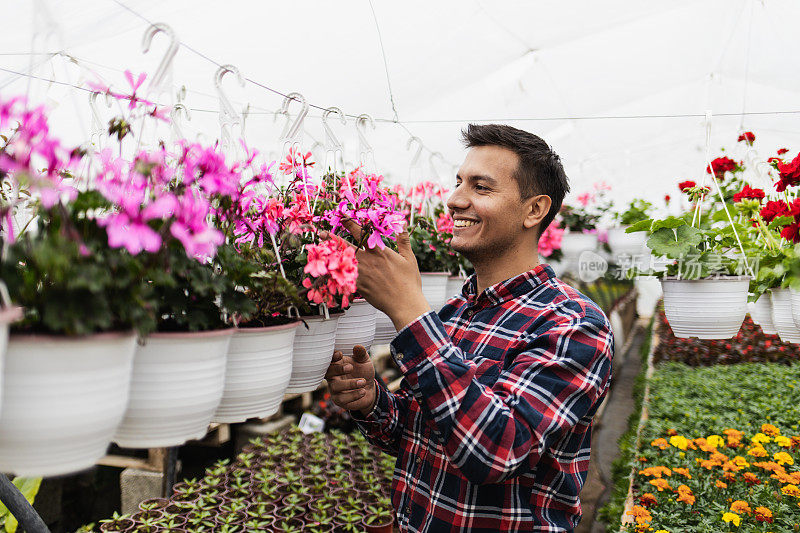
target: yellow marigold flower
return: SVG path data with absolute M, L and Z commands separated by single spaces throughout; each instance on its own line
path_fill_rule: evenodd
M 665 479 L 661 478 L 657 478 L 649 481 L 649 484 L 653 485 L 660 492 L 666 489 L 669 490 L 673 490 L 669 484 Z
M 762 424 L 761 428 L 762 432 L 766 434 L 774 437 L 775 436 L 780 435 L 780 431 L 776 426 L 769 424 L 764 423 L 766 424 Z
M 777 445 L 783 447 L 790 448 L 792 445 L 792 441 L 789 437 L 781 436 L 776 436 L 774 440 Z
M 715 485 L 718 489 L 719 488 L 723 489 L 728 487 L 728 485 L 724 482 L 720 480 L 716 480 Z
M 752 510 L 747 502 L 742 500 L 735 500 L 731 505 L 730 510 L 735 513 L 741 514 L 746 513 L 748 514 L 752 512 Z
M 715 448 L 717 448 L 725 445 L 725 441 L 721 436 L 717 435 L 710 435 L 707 439 L 707 443 Z
M 781 492 L 785 495 L 796 497 L 800 498 L 800 489 L 797 485 L 791 484 L 790 485 L 786 485 L 781 488 Z
M 686 468 L 674 468 L 671 470 L 675 473 L 682 475 L 688 479 L 691 479 L 692 477 L 688 469 Z
M 722 519 L 724 521 L 727 523 L 733 523 L 737 528 L 741 522 L 741 517 L 735 513 L 727 512 L 723 514 Z
M 658 530 L 654 533 L 670 533 L 669 531 L 662 529 Z
M 657 438 L 651 442 L 651 446 L 657 447 L 663 450 L 669 447 L 669 444 L 666 439 L 662 438 Z
M 785 452 L 778 452 L 773 455 L 773 459 L 781 466 L 786 464 L 793 465 L 794 463 L 792 456 Z
M 678 435 L 670 437 L 669 444 L 684 451 L 688 448 L 690 441 L 685 437 Z
M 752 456 L 755 457 L 767 457 L 768 455 L 767 451 L 762 447 L 762 446 L 758 445 L 748 450 L 747 454 Z
M 746 459 L 742 457 L 737 455 L 731 461 L 735 464 L 741 468 L 746 468 L 750 466 Z
M 752 437 L 751 442 L 758 444 L 765 444 L 771 442 L 771 438 L 765 434 L 763 433 L 758 433 Z

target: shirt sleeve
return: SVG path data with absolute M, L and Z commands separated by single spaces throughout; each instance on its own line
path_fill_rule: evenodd
M 506 365 L 493 387 L 484 386 L 476 378 L 477 366 L 464 351 L 453 344 L 437 315 L 431 311 L 406 326 L 391 343 L 392 354 L 400 367 L 425 419 L 449 460 L 470 482 L 480 484 L 496 483 L 527 471 L 535 465 L 546 451 L 588 415 L 596 410 L 606 391 L 610 380 L 613 339 L 608 323 L 602 315 L 573 317 L 553 322 L 550 328 L 538 335 L 528 334 L 527 347 Z
M 350 413 L 359 429 L 369 442 L 380 447 L 384 451 L 396 457 L 399 453 L 403 422 L 407 416 L 409 404 L 412 400 L 409 389 L 401 389 L 396 393 L 391 393 L 380 379 L 376 379 L 377 400 L 371 412 L 364 418 L 359 412 L 351 411 Z

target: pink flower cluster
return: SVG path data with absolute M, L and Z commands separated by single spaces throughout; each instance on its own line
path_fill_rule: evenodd
M 303 286 L 308 290 L 307 296 L 310 301 L 317 304 L 324 303 L 332 308 L 336 305 L 335 296 L 341 296 L 341 305 L 346 308 L 349 304 L 351 295 L 356 291 L 356 281 L 358 276 L 357 261 L 354 248 L 341 239 L 333 239 L 324 241 L 317 245 L 311 244 L 306 247 L 308 259 L 303 271 L 311 276 L 303 280 Z
M 188 255 L 200 259 L 214 257 L 218 246 L 224 242 L 224 234 L 210 223 L 213 199 L 221 197 L 238 198 L 240 175 L 236 167 L 228 167 L 223 155 L 214 148 L 193 143 L 183 142 L 176 157 L 163 147 L 149 152 L 140 152 L 131 162 L 113 156 L 111 149 L 105 149 L 99 156 L 100 167 L 96 181 L 97 188 L 114 206 L 114 211 L 98 221 L 107 229 L 110 247 L 125 247 L 132 255 L 144 251 L 154 253 L 160 250 L 167 233 L 180 242 Z
M 333 232 L 346 231 L 342 224 L 343 220 L 350 219 L 360 225 L 366 237 L 366 247 L 371 248 L 385 248 L 382 236 L 394 240 L 405 228 L 405 218 L 401 211 L 397 211 L 396 198 L 379 186 L 381 179 L 373 175 L 355 176 L 355 182 L 360 184 L 361 192 L 349 187 L 343 187 L 341 194 L 343 198 L 333 210 L 323 215 L 320 219 L 328 222 L 331 226 Z
M 560 249 L 563 236 L 565 229 L 558 227 L 557 223 L 554 220 L 545 230 L 539 238 L 538 249 L 539 254 L 543 257 L 548 257 L 553 254 L 553 252 Z
M 44 106 L 29 108 L 24 97 L 18 96 L 6 100 L 0 99 L 0 132 L 8 139 L 4 146 L 0 145 L 0 177 L 7 175 L 19 186 L 30 190 L 41 202 L 44 207 L 49 209 L 63 198 L 74 198 L 78 191 L 64 180 L 67 172 L 75 169 L 82 158 L 80 151 L 65 148 L 58 139 L 51 134 L 47 119 L 47 111 Z M 11 240 L 14 238 L 10 222 L 12 206 L 6 206 L 3 210 L 6 229 Z

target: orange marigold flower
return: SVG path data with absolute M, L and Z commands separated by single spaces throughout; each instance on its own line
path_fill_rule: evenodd
M 783 467 L 772 461 L 767 462 L 754 462 L 753 465 L 754 466 L 761 468 L 765 470 L 770 471 L 784 470 Z
M 719 488 L 724 489 L 728 487 L 728 485 L 724 482 L 720 480 L 716 480 L 715 483 L 716 488 Z
M 714 467 L 720 465 L 720 463 L 716 461 L 708 460 L 702 460 L 700 464 L 701 467 L 710 470 Z
M 657 478 L 661 478 L 663 476 L 671 477 L 672 472 L 669 468 L 662 466 L 652 466 L 639 471 L 639 475 L 650 476 Z
M 688 469 L 686 468 L 674 468 L 673 467 L 672 472 L 682 475 L 690 480 L 692 477 Z
M 638 456 L 638 461 L 643 463 L 648 462 L 648 459 L 644 456 L 640 456 L 639 458 Z
M 734 473 L 730 472 L 726 472 L 723 474 L 723 478 L 726 482 L 731 483 L 735 481 L 736 480 L 736 476 Z
M 674 436 L 678 434 L 677 430 L 670 428 L 672 429 L 668 429 L 667 434 L 670 436 Z
M 720 464 L 728 460 L 727 456 L 721 453 L 717 452 L 711 454 L 710 459 L 714 461 L 719 462 Z
M 795 448 L 800 447 L 800 436 L 792 436 L 791 439 L 792 443 L 792 447 Z
M 695 496 L 689 491 L 680 493 L 676 501 L 680 502 L 685 503 L 690 506 L 694 504 L 696 500 Z
M 672 488 L 666 480 L 662 478 L 658 478 L 649 481 L 649 484 L 653 485 L 660 492 L 664 490 L 672 490 Z
M 742 438 L 743 434 L 742 432 L 731 428 L 729 428 L 724 430 L 723 429 L 722 433 L 729 437 L 740 439 Z
M 773 522 L 773 516 L 771 511 L 767 507 L 757 506 L 754 511 L 756 520 L 760 522 L 764 522 L 771 523 Z
M 726 461 L 722 466 L 723 471 L 727 471 L 736 472 L 740 471 L 743 468 L 736 463 L 737 462 L 731 461 Z
M 627 515 L 632 515 L 637 524 L 648 523 L 652 521 L 652 516 L 650 512 L 645 508 L 641 506 L 634 505 L 631 510 L 627 512 Z
M 669 447 L 669 444 L 667 440 L 663 438 L 658 438 L 651 442 L 651 446 L 657 447 L 663 450 Z
M 638 497 L 639 503 L 644 506 L 647 507 L 654 505 L 657 505 L 657 500 L 655 496 L 651 493 L 645 493 Z
M 772 475 L 770 477 L 784 483 L 796 485 L 800 485 L 800 472 L 794 472 L 790 474 L 784 471 L 777 471 Z
M 751 485 L 760 484 L 761 482 L 755 474 L 751 472 L 746 472 L 742 475 L 743 479 L 746 483 Z
M 735 500 L 731 505 L 730 510 L 735 513 L 740 513 L 738 514 L 746 513 L 748 514 L 752 513 L 752 510 L 747 502 L 740 500 Z
M 775 436 L 780 435 L 780 431 L 776 426 L 769 424 L 764 423 L 766 424 L 762 424 L 761 429 L 762 432 L 770 436 Z

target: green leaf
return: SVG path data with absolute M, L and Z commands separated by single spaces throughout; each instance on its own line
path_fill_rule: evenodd
M 687 225 L 687 222 L 682 218 L 670 216 L 665 219 L 661 220 L 653 220 L 652 231 L 655 232 L 660 229 L 665 228 L 673 229 L 677 228 L 681 226 Z
M 33 478 L 17 477 L 12 482 L 19 490 L 21 494 L 25 497 L 29 504 L 33 504 L 41 484 L 42 478 Z M 9 513 L 6 507 L 0 503 L 0 517 L 6 515 L 4 522 L 4 529 L 9 533 L 15 533 L 18 527 L 18 521 L 13 515 Z
M 636 232 L 645 231 L 649 232 L 653 223 L 653 219 L 645 219 L 647 220 L 642 220 L 633 224 L 626 229 L 626 233 L 631 233 Z
M 654 232 L 647 242 L 647 246 L 657 255 L 664 256 L 675 259 L 687 254 L 701 243 L 703 239 L 703 231 L 690 226 L 682 225 L 676 229 L 662 228 Z

